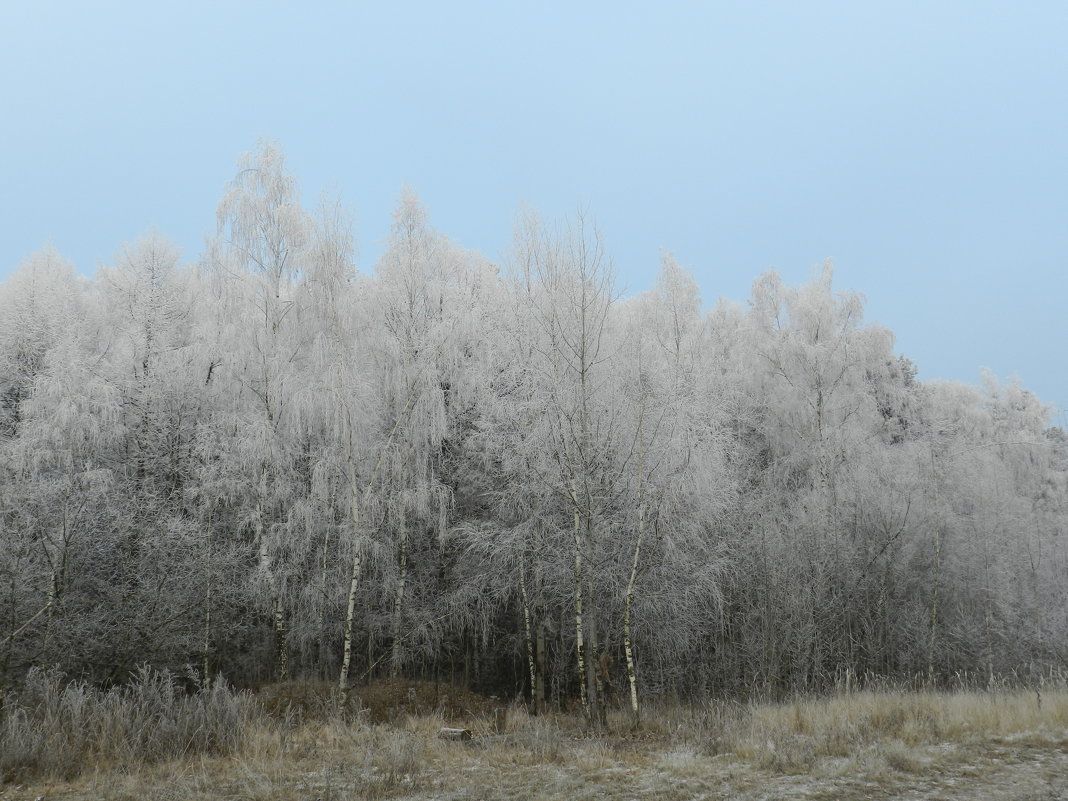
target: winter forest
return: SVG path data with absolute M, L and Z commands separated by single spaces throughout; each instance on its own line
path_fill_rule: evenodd
M 623 298 L 613 284 L 610 247 L 581 213 L 559 224 L 520 214 L 511 251 L 496 265 L 436 232 L 414 194 L 400 197 L 385 253 L 372 270 L 358 271 L 350 221 L 336 203 L 307 209 L 277 147 L 264 145 L 244 158 L 219 204 L 217 232 L 192 264 L 156 232 L 119 248 L 112 264 L 87 280 L 51 248 L 31 256 L 0 288 L 0 688 L 38 665 L 103 685 L 121 682 L 142 664 L 225 678 L 239 687 L 289 679 L 324 679 L 346 688 L 391 675 L 441 680 L 541 705 L 572 704 L 592 719 L 608 705 L 636 708 L 650 699 L 820 691 L 852 676 L 939 683 L 968 673 L 983 682 L 1046 673 L 1068 660 L 1068 438 L 1030 391 L 987 375 L 982 386 L 922 381 L 887 329 L 864 322 L 862 295 L 835 290 L 829 265 L 801 287 L 785 286 L 774 272 L 756 278 L 749 301 L 704 307 L 693 278 L 665 254 L 652 292 Z

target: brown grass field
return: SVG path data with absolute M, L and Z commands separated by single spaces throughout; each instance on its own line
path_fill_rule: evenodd
M 126 695 L 125 707 L 83 687 L 60 689 L 33 708 L 38 719 L 19 714 L 9 701 L 0 741 L 0 801 L 164 800 L 341 801 L 351 799 L 667 799 L 991 799 L 1009 801 L 1068 799 L 1068 693 L 1065 689 L 935 692 L 865 691 L 776 703 L 719 703 L 646 709 L 639 727 L 622 711 L 612 713 L 604 732 L 588 733 L 577 717 L 558 713 L 533 717 L 514 705 L 503 715 L 488 701 L 452 689 L 452 699 L 425 710 L 424 686 L 413 683 L 404 690 L 392 688 L 394 719 L 380 713 L 340 711 L 327 689 L 301 684 L 250 696 L 216 689 L 214 700 L 169 714 L 167 705 L 186 703 L 180 696 L 147 698 L 146 691 Z M 448 741 L 437 736 L 444 725 L 467 727 L 474 736 L 469 741 Z

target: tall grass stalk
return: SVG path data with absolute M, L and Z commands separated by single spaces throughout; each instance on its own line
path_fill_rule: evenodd
M 88 770 L 147 764 L 205 754 L 229 754 L 240 750 L 250 721 L 261 713 L 249 696 L 233 692 L 222 680 L 208 681 L 189 694 L 170 672 L 141 668 L 127 685 L 103 691 L 78 681 L 65 680 L 57 671 L 31 670 L 18 690 L 7 695 L 0 710 L 0 783 L 39 778 L 70 778 Z

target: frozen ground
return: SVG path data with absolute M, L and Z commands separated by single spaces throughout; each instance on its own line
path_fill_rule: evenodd
M 728 755 L 706 757 L 689 748 L 618 750 L 606 742 L 582 741 L 567 749 L 571 756 L 544 762 L 528 751 L 496 746 L 491 755 L 467 746 L 432 747 L 424 762 L 408 764 L 409 772 L 390 772 L 363 759 L 348 760 L 336 751 L 325 764 L 308 755 L 287 765 L 228 760 L 226 764 L 172 765 L 130 775 L 111 771 L 74 784 L 54 783 L 0 789 L 0 801 L 131 801 L 135 799 L 244 799 L 266 801 L 347 801 L 351 799 L 410 799 L 447 801 L 545 799 L 567 800 L 620 799 L 770 801 L 774 799 L 882 799 L 958 801 L 1056 801 L 1068 798 L 1068 750 L 1062 745 L 1040 745 L 1005 742 L 968 746 L 935 746 L 906 752 L 874 747 L 849 758 L 822 759 L 803 774 L 756 766 Z

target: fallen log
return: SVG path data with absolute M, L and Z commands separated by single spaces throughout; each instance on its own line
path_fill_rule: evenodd
M 469 740 L 473 737 L 471 733 L 468 729 L 443 727 L 440 731 L 438 736 L 442 739 L 456 741 L 464 741 Z

